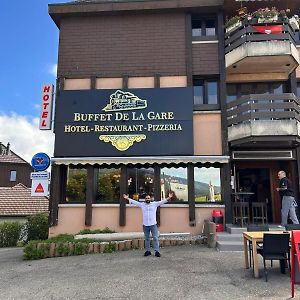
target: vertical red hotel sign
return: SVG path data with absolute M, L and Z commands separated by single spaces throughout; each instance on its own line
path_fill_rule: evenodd
M 53 98 L 53 94 L 54 86 L 51 84 L 47 84 L 49 85 L 44 85 L 42 89 L 42 98 L 41 111 L 39 127 L 40 130 L 51 130 L 52 124 L 52 114 Z

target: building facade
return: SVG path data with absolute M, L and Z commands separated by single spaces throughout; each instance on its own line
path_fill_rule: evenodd
M 158 218 L 161 232 L 190 232 L 194 234 L 201 232 L 204 219 L 210 218 L 213 209 L 222 209 L 226 223 L 232 223 L 232 203 L 238 192 L 249 192 L 254 202 L 267 202 L 269 222 L 279 222 L 279 198 L 275 192 L 277 171 L 284 168 L 294 182 L 297 193 L 299 189 L 298 155 L 299 131 L 299 100 L 297 96 L 297 68 L 299 64 L 298 33 L 288 15 L 279 17 L 276 21 L 260 20 L 254 15 L 240 13 L 237 25 L 225 21 L 235 14 L 241 3 L 221 0 L 199 1 L 193 0 L 129 1 L 80 1 L 49 5 L 49 14 L 60 30 L 56 94 L 55 127 L 55 146 L 52 169 L 50 210 L 51 214 L 51 235 L 67 232 L 75 233 L 86 227 L 93 229 L 107 227 L 119 231 L 140 231 L 141 217 L 138 208 L 127 206 L 121 198 L 123 193 L 129 193 L 130 197 L 142 201 L 147 193 L 153 194 L 155 200 L 160 200 L 171 190 L 176 193 L 173 202 L 160 208 Z M 250 12 L 260 9 L 261 2 L 248 2 L 247 7 Z M 297 14 L 296 1 L 291 1 L 288 14 Z M 278 10 L 287 9 L 278 2 Z

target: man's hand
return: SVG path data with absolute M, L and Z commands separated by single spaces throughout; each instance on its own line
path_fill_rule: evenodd
M 129 199 L 129 195 L 127 194 L 123 194 L 123 199 L 128 200 Z
M 280 190 L 280 188 L 277 187 L 276 190 L 278 193 Z

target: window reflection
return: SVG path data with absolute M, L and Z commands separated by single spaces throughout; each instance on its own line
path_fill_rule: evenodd
M 68 170 L 67 175 L 66 196 L 66 202 L 70 202 L 85 203 L 86 195 L 87 175 L 87 171 L 85 168 L 81 168 L 69 167 Z
M 175 197 L 174 201 L 183 201 L 187 202 L 188 200 L 188 191 L 187 172 L 187 168 L 162 168 L 161 171 L 161 199 L 164 199 L 168 197 L 168 195 L 169 191 L 173 191 Z
M 120 196 L 120 184 L 121 170 L 119 169 L 99 169 L 98 174 L 97 191 L 96 202 L 119 202 Z
M 153 197 L 154 191 L 154 169 L 152 168 L 130 168 L 127 172 L 128 191 L 129 197 L 135 200 L 140 200 L 144 201 L 146 195 L 149 194 Z
M 194 167 L 194 175 L 195 197 L 195 203 L 208 202 L 212 202 L 221 201 L 221 190 L 220 169 L 218 168 L 202 168 Z

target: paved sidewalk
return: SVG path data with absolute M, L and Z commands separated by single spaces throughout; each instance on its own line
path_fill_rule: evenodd
M 274 266 L 269 273 L 269 282 L 265 282 L 263 277 L 258 279 L 252 278 L 252 271 L 243 268 L 243 252 L 218 252 L 201 245 L 193 245 L 161 248 L 162 257 L 143 257 L 143 250 L 136 250 L 106 254 L 95 254 L 80 256 L 53 258 L 34 261 L 22 261 L 22 249 L 15 248 L 5 249 L 0 249 L 0 299 L 6 300 L 57 299 L 144 299 L 205 299 L 210 300 L 219 299 L 287 299 L 291 297 L 289 275 L 280 273 L 278 262 L 274 262 Z M 296 286 L 296 299 L 300 297 L 300 286 Z M 259 267 L 262 275 L 262 262 Z

